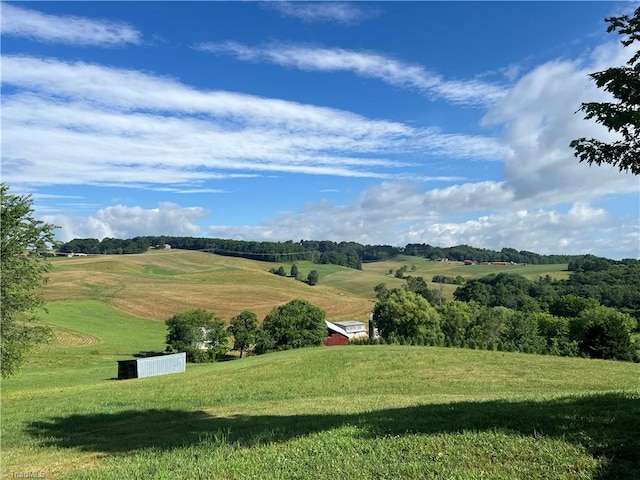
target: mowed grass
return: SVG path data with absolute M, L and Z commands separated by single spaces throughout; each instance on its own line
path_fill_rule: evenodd
M 163 350 L 166 330 L 162 321 L 174 312 L 196 307 L 209 308 L 227 320 L 242 309 L 254 310 L 260 318 L 276 304 L 302 297 L 324 307 L 330 319 L 361 318 L 371 310 L 376 283 L 404 283 L 387 274 L 390 266 L 417 265 L 411 275 L 454 274 L 434 262 L 409 257 L 382 264 L 365 264 L 363 271 L 298 262 L 302 274 L 314 268 L 320 272 L 320 284 L 314 287 L 268 273 L 273 264 L 193 252 L 173 251 L 127 256 L 56 260 L 47 291 L 49 313 L 41 318 L 53 327 L 56 341 L 36 351 L 18 377 L 2 381 L 2 475 L 13 477 L 29 472 L 50 478 L 263 479 L 367 478 L 518 479 L 640 479 L 640 366 L 631 363 L 431 347 L 391 346 L 321 347 L 256 356 L 216 364 L 188 365 L 186 373 L 117 382 L 117 361 L 139 353 Z M 563 266 L 543 266 L 530 275 L 543 275 Z M 448 269 L 476 268 L 447 265 Z
M 276 264 L 190 251 L 166 250 L 137 255 L 105 256 L 55 259 L 46 292 L 47 301 L 93 300 L 106 304 L 129 315 L 163 321 L 176 313 L 193 308 L 206 308 L 227 321 L 244 310 L 252 310 L 261 320 L 272 308 L 297 298 L 303 298 L 323 308 L 327 313 L 328 318 L 332 320 L 366 318 L 374 305 L 373 284 L 369 295 L 357 295 L 334 287 L 322 281 L 323 277 L 344 267 L 317 265 L 316 269 L 320 270 L 321 284 L 314 286 L 293 279 L 271 274 L 268 270 Z M 356 276 L 362 272 L 352 270 Z
M 366 320 L 375 302 L 374 286 L 383 282 L 390 288 L 402 286 L 407 282 L 387 273 L 406 265 L 415 269 L 407 271 L 406 275 L 423 276 L 428 282 L 436 274 L 474 278 L 493 272 L 516 272 L 533 279 L 548 274 L 554 277 L 566 276 L 566 265 L 510 266 L 464 266 L 459 262 L 435 262 L 416 257 L 401 256 L 389 261 L 363 264 L 363 271 L 332 265 L 320 265 L 302 261 L 296 263 L 303 278 L 313 269 L 318 271 L 320 279 L 318 286 L 311 286 L 289 277 L 282 277 L 269 273 L 269 269 L 283 265 L 288 274 L 293 262 L 278 264 L 210 254 L 202 252 L 176 250 L 162 251 L 155 250 L 145 254 L 54 259 L 46 296 L 48 301 L 94 300 L 107 304 L 129 315 L 162 321 L 176 313 L 196 307 L 212 310 L 219 316 L 227 320 L 244 310 L 254 311 L 261 320 L 275 306 L 283 304 L 295 298 L 304 298 L 326 310 L 329 320 Z M 457 286 L 430 283 L 430 288 L 443 289 L 444 298 L 451 298 Z
M 52 306 L 48 320 L 58 330 L 98 339 L 94 344 L 60 343 L 49 345 L 33 356 L 20 376 L 2 382 L 2 473 L 39 472 L 50 478 L 217 478 L 221 479 L 270 478 L 636 478 L 640 471 L 640 444 L 636 433 L 640 418 L 639 366 L 630 363 L 443 348 L 399 346 L 319 347 L 271 354 L 215 364 L 189 365 L 185 373 L 116 382 L 117 359 L 130 358 L 125 352 L 153 351 L 162 344 L 164 332 L 158 322 L 127 316 L 93 301 L 82 305 L 88 315 L 78 316 L 73 301 Z

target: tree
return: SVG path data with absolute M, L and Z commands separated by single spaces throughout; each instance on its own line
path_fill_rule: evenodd
M 25 356 L 32 347 L 50 338 L 51 330 L 41 325 L 33 325 L 37 320 L 36 309 L 44 305 L 41 287 L 48 281 L 45 273 L 51 268 L 45 257 L 48 244 L 53 244 L 53 230 L 57 227 L 37 220 L 33 216 L 32 201 L 30 196 L 9 194 L 6 184 L 0 184 L 1 217 L 0 228 L 0 276 L 0 312 L 1 316 L 0 337 L 1 362 L 0 369 L 2 377 L 8 377 L 18 373 L 25 360 Z
M 410 339 L 426 338 L 437 344 L 444 338 L 440 326 L 440 315 L 423 297 L 413 292 L 400 288 L 395 288 L 386 291 L 379 299 L 374 308 L 373 317 L 381 336 L 386 338 L 393 337 L 402 337 Z
M 593 358 L 609 359 L 629 361 L 637 361 L 638 357 L 636 345 L 630 334 L 637 327 L 637 321 L 628 315 L 619 312 L 611 308 L 599 306 L 582 312 L 579 318 L 584 335 L 580 346 L 583 353 Z
M 321 345 L 327 334 L 327 329 L 325 319 L 326 314 L 322 309 L 305 300 L 295 299 L 286 304 L 274 308 L 265 318 L 261 328 L 256 337 L 255 353 L 261 354 L 273 350 L 282 350 Z
M 296 264 L 294 264 L 291 266 L 290 275 L 292 277 L 297 278 L 299 273 L 299 272 L 298 268 Z
M 249 348 L 251 344 L 255 343 L 255 339 L 258 326 L 257 325 L 257 318 L 254 312 L 244 311 L 232 318 L 228 330 L 234 337 L 233 349 L 240 351 L 240 357 L 242 359 L 243 351 Z
M 447 346 L 461 347 L 465 344 L 467 336 L 467 331 L 472 324 L 474 318 L 477 314 L 476 310 L 479 308 L 472 302 L 462 302 L 454 300 L 439 307 L 438 310 L 441 316 L 441 328 L 443 332 Z
M 307 278 L 307 283 L 312 286 L 317 284 L 319 280 L 319 276 L 317 270 L 311 270 L 308 275 Z
M 208 312 L 203 309 L 194 309 L 181 313 L 175 314 L 165 322 L 168 328 L 167 343 L 169 351 L 186 352 L 188 361 L 198 363 L 212 361 L 228 352 L 227 333 L 224 321 L 216 316 L 213 312 Z
M 589 76 L 595 80 L 597 86 L 612 94 L 616 102 L 599 102 L 582 103 L 580 110 L 586 113 L 585 119 L 595 118 L 597 122 L 620 135 L 621 139 L 611 143 L 606 143 L 593 138 L 589 139 L 584 137 L 571 141 L 570 146 L 575 149 L 574 155 L 582 162 L 599 165 L 606 163 L 636 175 L 640 175 L 640 49 L 631 58 L 625 66 L 609 68 L 603 71 L 593 73 Z M 627 47 L 640 40 L 640 8 L 636 8 L 633 16 L 609 17 L 604 20 L 609 23 L 607 32 L 615 31 L 625 38 L 620 42 Z

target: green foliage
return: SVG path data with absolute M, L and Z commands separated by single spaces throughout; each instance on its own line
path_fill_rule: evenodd
M 629 316 L 607 307 L 596 307 L 582 312 L 577 321 L 581 327 L 575 330 L 580 333 L 584 332 L 579 340 L 581 351 L 592 358 L 596 358 L 629 361 L 638 361 L 637 347 L 630 334 L 637 325 L 636 320 Z
M 258 328 L 257 317 L 255 313 L 245 310 L 230 320 L 230 325 L 228 328 L 228 332 L 232 334 L 234 338 L 233 349 L 240 351 L 240 358 L 242 358 L 243 352 L 256 342 L 256 333 Z
M 45 260 L 47 245 L 53 243 L 53 234 L 54 226 L 37 220 L 33 217 L 32 201 L 29 196 L 12 195 L 8 193 L 8 188 L 3 182 L 0 186 L 1 217 L 0 224 L 0 303 L 1 326 L 0 335 L 0 347 L 1 353 L 0 370 L 2 377 L 8 377 L 16 374 L 22 366 L 30 349 L 39 343 L 47 341 L 50 336 L 50 330 L 42 325 L 32 325 L 38 319 L 34 310 L 44 305 L 44 299 L 40 290 L 47 280 L 45 274 L 49 269 L 49 265 Z
M 527 353 L 544 353 L 546 344 L 545 340 L 538 334 L 538 322 L 534 315 L 528 314 L 524 312 L 517 312 L 513 311 L 507 318 L 505 324 L 505 328 L 501 336 L 500 346 L 506 350 Z
M 322 309 L 305 300 L 295 299 L 286 304 L 274 308 L 266 317 L 256 337 L 256 345 L 254 351 L 259 354 L 275 350 L 282 350 L 321 345 L 327 334 L 327 329 L 325 320 L 326 314 Z
M 406 277 L 407 283 L 407 290 L 415 293 L 421 296 L 427 300 L 431 305 L 437 305 L 441 303 L 441 297 L 440 292 L 433 289 L 429 289 L 426 282 L 422 276 L 416 277 L 410 276 Z
M 446 346 L 461 347 L 467 345 L 468 336 L 468 332 L 475 318 L 478 314 L 478 308 L 476 304 L 472 302 L 470 303 L 457 301 L 453 301 L 444 304 L 438 308 L 441 318 L 441 327 L 444 337 Z
M 377 284 L 374 288 L 374 290 L 376 294 L 376 298 L 380 298 L 387 292 L 387 288 L 385 284 L 381 282 Z
M 216 316 L 213 312 L 208 312 L 203 309 L 195 309 L 176 314 L 165 321 L 168 328 L 167 339 L 167 350 L 177 352 L 187 352 L 187 361 L 197 363 L 213 361 L 228 352 L 227 331 L 224 321 Z
M 317 271 L 318 270 L 311 270 L 308 275 L 307 278 L 307 283 L 312 286 L 317 284 L 319 280 L 319 275 Z
M 395 275 L 396 279 L 397 278 L 403 279 L 405 274 L 409 267 L 406 265 L 404 265 L 402 266 L 396 270 Z
M 276 267 L 269 269 L 270 273 L 273 273 L 280 276 L 286 277 L 287 275 L 286 271 L 284 268 L 284 266 L 280 266 L 279 268 L 274 268 Z
M 460 285 L 464 284 L 465 282 L 464 278 L 461 276 L 452 277 L 444 275 L 439 274 L 432 277 L 432 283 L 440 283 Z
M 298 266 L 295 264 L 294 263 L 291 267 L 290 272 L 290 276 L 296 278 L 297 278 L 299 273 Z
M 413 292 L 403 289 L 395 288 L 386 291 L 379 299 L 374 308 L 373 317 L 381 336 L 388 338 L 393 337 L 414 338 L 423 337 L 433 339 L 434 343 L 439 343 L 444 339 L 440 326 L 440 315 L 423 297 Z
M 597 307 L 599 305 L 597 299 L 580 297 L 571 293 L 557 298 L 549 305 L 549 311 L 552 315 L 569 318 L 574 318 L 579 316 L 584 310 Z
M 619 135 L 620 139 L 610 143 L 606 143 L 593 138 L 589 139 L 583 137 L 572 141 L 570 146 L 575 149 L 575 156 L 591 165 L 609 164 L 623 171 L 629 171 L 633 174 L 640 175 L 640 75 L 640 51 L 636 50 L 630 60 L 623 67 L 612 67 L 602 71 L 589 74 L 599 88 L 603 88 L 615 98 L 615 102 L 595 102 L 583 103 L 580 109 L 586 114 L 584 119 L 592 119 Z M 626 47 L 640 41 L 640 7 L 635 10 L 633 17 L 627 15 L 605 19 L 609 24 L 607 32 L 616 32 L 624 37 L 621 43 Z
M 579 346 L 577 341 L 570 338 L 570 321 L 568 318 L 555 316 L 547 313 L 535 313 L 533 315 L 537 323 L 540 336 L 544 338 L 546 345 L 543 352 L 553 355 L 568 356 L 577 356 L 579 353 Z

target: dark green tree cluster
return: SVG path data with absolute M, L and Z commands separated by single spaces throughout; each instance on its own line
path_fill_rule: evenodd
M 41 288 L 48 280 L 45 275 L 49 268 L 46 258 L 48 246 L 53 243 L 54 226 L 37 220 L 33 216 L 32 202 L 31 197 L 23 195 L 11 195 L 6 184 L 0 184 L 0 200 L 1 206 L 0 229 L 0 313 L 1 317 L 0 332 L 0 370 L 2 377 L 14 376 L 21 368 L 29 350 L 50 337 L 50 330 L 44 326 L 37 323 L 37 309 L 45 304 Z
M 290 272 L 290 276 L 294 278 L 299 281 L 302 281 L 306 283 L 311 286 L 316 285 L 319 281 L 319 275 L 318 271 L 314 269 L 310 271 L 305 279 L 299 271 L 298 267 L 294 264 L 291 268 Z M 269 272 L 277 275 L 286 277 L 287 273 L 284 267 L 285 266 L 281 266 L 277 268 L 274 267 L 269 270 Z
M 255 338 L 258 328 L 257 316 L 252 312 L 248 311 L 244 311 L 231 319 L 228 331 L 234 338 L 233 349 L 239 351 L 240 357 L 242 359 L 243 352 L 249 349 L 251 345 L 255 343 Z
M 580 303 L 571 298 L 565 299 L 556 306 L 560 311 L 563 305 L 569 308 L 563 311 L 575 316 L 559 316 L 544 312 L 519 311 L 501 306 L 485 306 L 472 302 L 452 301 L 435 308 L 419 295 L 399 288 L 389 290 L 381 288 L 374 311 L 374 321 L 385 343 L 424 345 L 433 345 L 568 356 L 576 356 L 627 361 L 639 361 L 637 346 L 631 338 L 631 333 L 638 323 L 630 316 L 613 309 L 588 302 Z M 370 342 L 366 338 L 362 343 Z
M 551 312 L 552 304 L 562 297 L 572 295 L 586 299 L 592 299 L 598 303 L 608 307 L 615 308 L 636 318 L 640 318 L 640 262 L 636 260 L 612 261 L 599 262 L 600 259 L 574 265 L 575 269 L 567 279 L 555 281 L 548 277 L 542 277 L 534 281 L 512 273 L 493 274 L 477 279 L 469 280 L 454 292 L 454 299 L 464 301 L 473 301 L 485 306 L 503 306 L 517 310 Z
M 563 255 L 541 255 L 536 253 L 525 251 L 518 251 L 512 248 L 504 248 L 500 251 L 496 251 L 472 247 L 467 245 L 463 245 L 450 247 L 434 247 L 427 244 L 409 244 L 404 247 L 403 253 L 406 255 L 418 256 L 433 260 L 443 259 L 447 259 L 451 261 L 457 261 L 472 260 L 478 262 L 512 262 L 518 264 L 561 264 L 566 263 L 581 256 Z
M 434 275 L 432 278 L 432 282 L 435 283 L 441 283 L 448 284 L 461 285 L 465 283 L 464 277 L 460 276 L 453 277 L 442 275 Z

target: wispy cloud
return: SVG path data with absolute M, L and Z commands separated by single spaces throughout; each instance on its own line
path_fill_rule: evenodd
M 141 43 L 141 33 L 128 24 L 106 20 L 96 20 L 72 16 L 59 16 L 49 15 L 33 10 L 22 8 L 2 1 L 1 30 L 3 35 L 18 36 L 49 43 L 59 43 L 83 46 L 87 45 L 110 47 Z
M 2 59 L 2 85 L 12 87 L 3 96 L 3 133 L 2 144 L 3 176 L 16 183 L 47 184 L 114 184 L 140 186 L 194 185 L 207 180 L 278 172 L 388 179 L 412 173 L 412 163 L 398 157 L 409 155 L 426 159 L 430 156 L 492 160 L 505 155 L 503 147 L 491 138 L 444 133 L 434 129 L 416 129 L 402 123 L 370 119 L 344 111 L 230 92 L 198 90 L 172 79 L 135 71 L 110 68 L 99 65 L 20 56 L 7 56 Z
M 336 2 L 301 2 L 273 1 L 271 2 L 263 2 L 263 6 L 277 11 L 284 16 L 292 17 L 307 23 L 334 23 L 349 26 L 357 24 L 379 15 L 380 9 L 361 5 L 356 3 Z
M 201 43 L 193 48 L 212 53 L 231 55 L 242 61 L 271 63 L 286 67 L 309 71 L 330 72 L 346 71 L 362 77 L 374 78 L 394 86 L 415 91 L 432 98 L 441 98 L 456 104 L 479 105 L 491 104 L 506 94 L 506 89 L 502 86 L 475 79 L 469 80 L 444 79 L 441 75 L 426 70 L 423 66 L 404 62 L 383 54 L 350 50 L 346 49 L 276 44 L 265 46 L 250 46 L 235 42 Z

